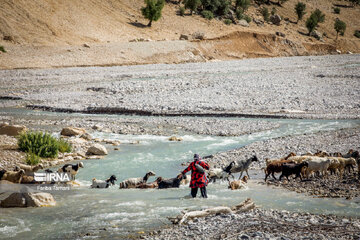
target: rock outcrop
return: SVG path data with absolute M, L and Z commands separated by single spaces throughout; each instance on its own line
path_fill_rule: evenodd
M 7 123 L 3 123 L 1 124 L 0 125 L 0 135 L 16 136 L 20 134 L 22 132 L 27 130 L 26 126 L 20 125 L 11 125 Z
M 62 129 L 61 134 L 61 135 L 66 136 L 73 136 L 82 135 L 86 133 L 86 130 L 82 128 L 70 127 L 66 127 Z
M 107 150 L 103 145 L 99 144 L 93 144 L 93 145 L 89 147 L 86 154 L 89 155 L 106 155 L 108 154 Z

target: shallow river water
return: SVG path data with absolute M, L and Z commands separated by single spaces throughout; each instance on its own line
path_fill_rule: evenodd
M 79 188 L 74 186 L 71 191 L 58 191 L 52 192 L 58 204 L 54 207 L 19 209 L 0 209 L 0 239 L 88 239 L 101 237 L 106 239 L 119 238 L 127 238 L 129 235 L 170 224 L 165 217 L 177 215 L 184 209 L 198 209 L 222 205 L 229 206 L 237 204 L 250 196 L 258 206 L 265 208 L 281 209 L 293 211 L 307 211 L 313 213 L 360 216 L 360 203 L 357 199 L 351 201 L 339 199 L 318 199 L 276 188 L 272 188 L 256 183 L 263 178 L 263 173 L 255 171 L 250 172 L 251 179 L 247 189 L 235 191 L 228 190 L 225 182 L 208 185 L 209 199 L 186 199 L 190 191 L 188 186 L 183 186 L 178 189 L 160 190 L 155 189 L 147 190 L 130 189 L 128 190 L 118 189 L 118 182 L 130 177 L 140 177 L 150 170 L 163 177 L 174 177 L 184 168 L 181 163 L 190 159 L 195 152 L 203 155 L 207 155 L 243 146 L 255 141 L 283 136 L 352 127 L 360 125 L 360 120 L 263 120 L 266 121 L 275 121 L 281 125 L 275 129 L 237 137 L 220 137 L 193 135 L 183 135 L 183 142 L 168 142 L 168 136 L 134 135 L 125 135 L 102 133 L 94 133 L 94 137 L 121 140 L 120 151 L 114 151 L 110 149 L 109 155 L 100 160 L 91 160 L 83 161 L 84 165 L 76 177 L 80 184 Z M 107 189 L 90 189 L 91 178 L 104 179 L 113 174 L 117 175 L 118 180 L 117 185 Z M 140 144 L 129 144 L 138 139 Z M 149 181 L 153 181 L 156 177 L 151 177 Z

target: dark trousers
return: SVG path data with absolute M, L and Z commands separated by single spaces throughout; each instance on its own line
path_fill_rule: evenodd
M 207 198 L 207 194 L 206 187 L 201 187 L 200 190 L 201 194 L 203 198 Z M 191 188 L 191 194 L 193 198 L 195 198 L 197 194 L 198 190 L 198 188 Z

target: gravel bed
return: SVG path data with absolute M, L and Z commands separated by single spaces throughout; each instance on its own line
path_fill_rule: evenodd
M 0 96 L 21 97 L 26 105 L 41 105 L 59 109 L 83 111 L 101 109 L 105 110 L 114 109 L 118 112 L 134 111 L 138 113 L 153 114 L 224 114 L 228 113 L 313 118 L 360 118 L 360 86 L 359 82 L 360 74 L 360 55 L 352 55 L 291 57 L 285 58 L 250 59 L 239 61 L 233 61 L 171 65 L 149 65 L 108 67 L 8 70 L 0 71 Z
M 308 213 L 295 213 L 287 211 L 269 210 L 258 208 L 248 212 L 237 214 L 224 214 L 203 218 L 197 218 L 185 225 L 177 226 L 152 232 L 139 237 L 143 239 L 154 239 L 158 240 L 167 239 L 229 239 L 233 240 L 238 239 L 272 239 L 276 240 L 297 239 L 360 239 L 360 218 L 354 218 L 329 215 L 315 215 Z

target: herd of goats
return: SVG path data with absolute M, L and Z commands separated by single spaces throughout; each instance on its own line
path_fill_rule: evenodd
M 308 178 L 314 174 L 323 177 L 327 177 L 328 173 L 333 174 L 337 174 L 341 180 L 345 173 L 353 171 L 357 164 L 358 172 L 360 179 L 360 155 L 358 151 L 349 150 L 348 154 L 334 153 L 330 154 L 323 151 L 320 151 L 314 154 L 308 153 L 304 155 L 298 156 L 292 152 L 286 157 L 279 159 L 266 159 L 265 182 L 270 175 L 276 180 L 275 173 L 281 173 L 279 181 L 285 176 L 289 182 L 289 176 L 295 175 L 295 179 L 299 177 L 301 181 L 304 177 Z M 248 178 L 249 178 L 248 169 L 253 162 L 260 162 L 255 155 L 250 158 L 245 160 L 232 161 L 229 165 L 218 168 L 211 168 L 207 172 L 207 176 L 210 182 L 216 182 L 216 180 L 227 180 L 229 183 L 229 188 L 233 190 L 244 188 Z M 137 188 L 141 189 L 150 188 L 157 188 L 161 189 L 170 188 L 178 188 L 182 185 L 187 185 L 190 181 L 190 175 L 185 175 L 181 178 L 177 177 L 166 179 L 158 176 L 154 182 L 148 182 L 149 177 L 156 175 L 153 171 L 149 171 L 144 177 L 130 178 L 119 183 L 119 188 Z M 33 166 L 18 164 L 13 171 L 0 170 L 0 180 L 4 180 L 16 183 L 23 183 L 30 184 L 39 183 L 34 180 L 34 172 L 44 168 L 42 164 Z M 58 173 L 66 173 L 70 174 L 72 180 L 75 180 L 75 176 L 79 170 L 85 166 L 80 162 L 76 164 L 66 164 L 57 170 Z M 117 179 L 115 175 L 111 175 L 108 179 L 104 180 L 92 179 L 91 188 L 107 188 L 115 183 Z M 239 179 L 235 180 L 233 174 L 240 173 Z M 52 173 L 52 170 L 46 168 L 45 172 Z M 247 176 L 242 177 L 243 172 L 246 172 Z M 228 180 L 232 177 L 233 181 Z

